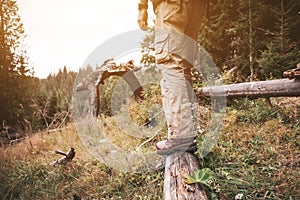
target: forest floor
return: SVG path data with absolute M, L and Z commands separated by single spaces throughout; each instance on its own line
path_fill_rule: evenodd
M 210 199 L 300 199 L 300 98 L 278 98 L 272 100 L 272 107 L 268 106 L 264 99 L 253 100 L 243 99 L 231 101 L 227 108 L 222 133 L 217 143 L 212 150 L 201 162 L 203 167 L 211 169 L 215 175 L 210 187 L 205 187 Z M 142 200 L 151 199 L 155 200 L 162 199 L 163 189 L 163 170 L 144 173 L 124 173 L 106 166 L 91 156 L 81 141 L 74 125 L 70 125 L 59 131 L 49 133 L 45 132 L 38 133 L 14 145 L 0 147 L 0 199 L 74 199 L 79 196 L 83 199 L 119 199 Z M 68 150 L 71 146 L 75 148 L 76 155 L 73 161 L 64 166 L 53 167 L 48 164 L 61 157 L 53 153 L 54 149 Z

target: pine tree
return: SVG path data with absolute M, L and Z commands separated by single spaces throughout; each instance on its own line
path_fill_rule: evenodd
M 4 120 L 11 126 L 17 126 L 17 128 L 22 128 L 25 122 L 24 121 L 31 109 L 30 104 L 31 95 L 33 95 L 36 87 L 33 89 L 29 87 L 35 80 L 28 76 L 27 56 L 26 51 L 23 47 L 23 43 L 25 36 L 23 25 L 18 14 L 18 8 L 16 0 L 0 0 L 0 105 L 1 103 L 0 112 L 0 123 Z
M 26 52 L 22 47 L 23 42 L 25 35 L 23 25 L 21 22 L 20 16 L 18 14 L 18 8 L 16 0 L 0 0 L 0 69 L 6 70 L 9 75 L 13 75 L 14 73 L 18 73 L 23 74 L 27 72 L 26 68 L 27 63 L 27 59 Z
M 278 69 L 282 71 L 282 66 L 290 67 L 291 65 L 295 65 L 295 59 L 300 56 L 297 53 L 300 40 L 299 18 L 300 2 L 295 0 L 283 1 L 285 9 L 284 11 L 280 9 L 281 0 L 270 1 L 264 0 L 240 0 L 236 1 L 228 0 L 210 0 L 207 9 L 206 18 L 200 30 L 200 34 L 199 41 L 211 55 L 219 68 L 224 71 L 236 68 L 235 73 L 231 81 L 237 82 L 250 81 L 261 79 L 265 79 L 265 74 L 277 74 L 276 77 L 279 77 Z M 286 62 L 280 62 L 276 68 L 271 67 L 273 59 L 277 60 L 275 52 Z M 263 63 L 263 59 L 269 59 L 269 63 Z M 280 44 L 284 51 L 278 52 Z M 272 58 L 267 54 L 272 54 L 275 56 Z M 289 64 L 285 63 L 290 60 Z M 288 12 L 284 14 L 280 12 Z M 286 58 L 282 57 L 283 54 Z
M 235 36 L 235 32 L 232 28 L 232 22 L 236 16 L 237 5 L 236 5 L 235 1 L 231 0 L 209 0 L 206 9 L 206 15 L 203 23 L 200 29 L 199 37 L 199 41 L 202 46 L 208 51 L 213 58 L 219 68 L 226 64 L 232 65 L 229 61 L 233 58 L 234 51 L 231 45 L 231 41 Z
M 71 103 L 73 92 L 73 88 L 75 80 L 77 73 L 70 71 L 68 73 L 66 65 L 64 68 L 59 70 L 58 74 L 51 74 L 45 79 L 40 80 L 40 85 L 39 94 L 34 100 L 34 106 L 36 110 L 35 115 L 35 127 L 32 127 L 37 129 L 56 128 L 64 123 L 69 121 L 70 117 L 69 117 L 71 109 Z
M 273 26 L 268 32 L 268 34 L 271 38 L 266 46 L 267 48 L 263 50 L 260 58 L 258 61 L 260 69 L 260 74 L 263 79 L 277 78 L 281 78 L 283 71 L 293 68 L 300 62 L 299 57 L 300 55 L 299 38 L 293 38 L 294 29 L 299 29 L 300 23 L 299 17 L 297 12 L 300 8 L 298 3 L 294 0 L 290 1 L 282 0 L 273 2 L 270 6 L 270 12 L 273 16 L 274 21 Z
M 264 29 L 266 12 L 266 8 L 265 1 L 261 0 L 238 0 L 238 15 L 236 16 L 237 20 L 232 23 L 233 29 L 235 31 L 235 35 L 234 39 L 231 44 L 234 49 L 234 61 L 238 69 L 238 81 L 252 81 L 258 79 L 258 73 L 257 60 L 261 49 L 265 48 L 265 44 L 264 42 L 265 38 L 265 34 L 260 29 Z

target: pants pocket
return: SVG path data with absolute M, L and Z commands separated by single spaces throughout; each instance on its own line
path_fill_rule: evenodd
M 182 31 L 184 30 L 186 25 L 188 21 L 189 16 L 191 11 L 191 3 L 188 2 L 191 0 L 183 0 L 183 2 L 181 5 L 181 0 L 168 0 L 167 3 L 166 7 L 163 12 L 163 18 L 164 22 L 177 27 Z
M 157 63 L 161 63 L 165 61 L 169 60 L 169 47 L 168 43 L 169 37 L 168 33 L 163 33 L 165 34 L 157 34 L 155 37 L 155 55 L 156 61 Z

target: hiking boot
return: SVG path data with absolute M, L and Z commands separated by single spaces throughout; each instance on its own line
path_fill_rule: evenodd
M 196 138 L 189 138 L 185 139 L 170 139 L 161 141 L 156 144 L 157 153 L 161 155 L 168 155 L 173 153 L 177 151 L 181 151 L 186 152 L 184 151 L 191 152 L 195 152 L 197 148 L 197 141 L 194 139 Z

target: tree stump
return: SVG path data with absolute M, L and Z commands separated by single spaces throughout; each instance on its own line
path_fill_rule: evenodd
M 176 152 L 170 155 L 166 159 L 165 169 L 164 184 L 164 199 L 167 200 L 208 200 L 207 196 L 203 188 L 198 184 L 193 184 L 189 185 L 185 183 L 184 179 L 187 174 L 192 175 L 196 169 L 200 169 L 199 161 L 193 154 L 186 152 Z

